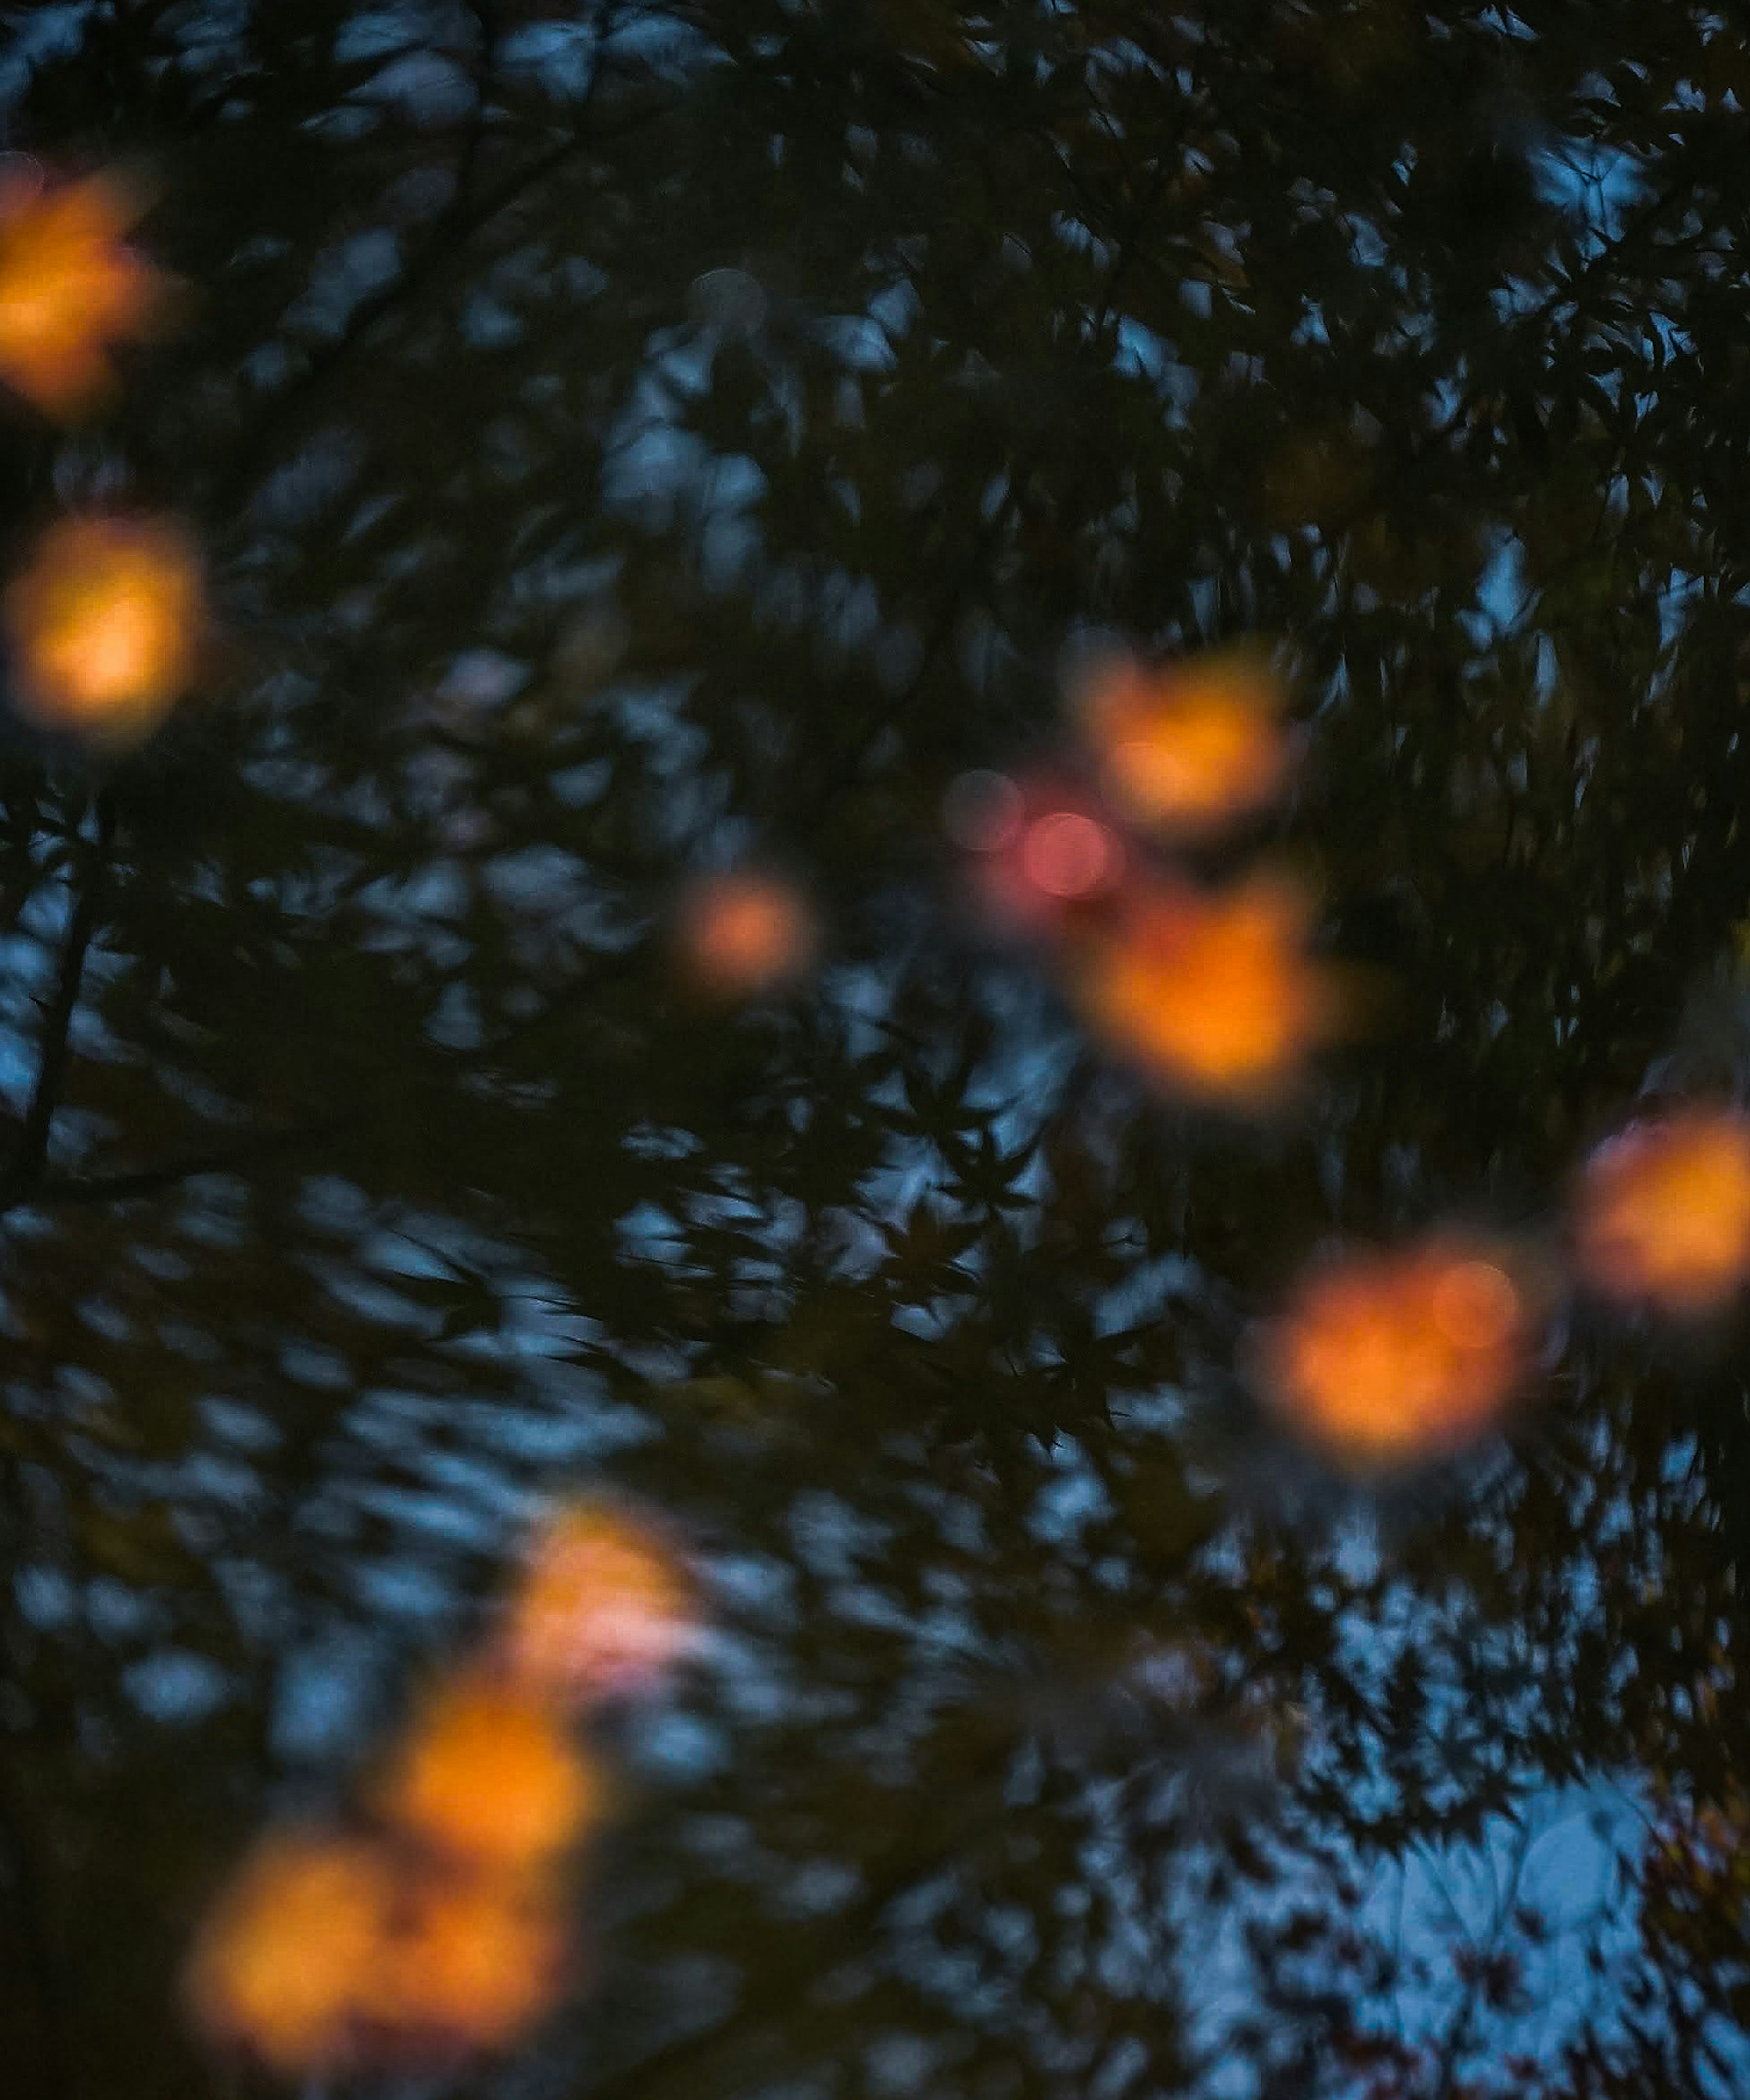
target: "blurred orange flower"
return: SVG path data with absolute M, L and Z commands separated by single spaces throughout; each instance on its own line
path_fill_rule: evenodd
M 1258 1371 L 1265 1396 L 1303 1433 L 1365 1467 L 1451 1452 L 1493 1421 L 1526 1376 L 1532 1348 L 1532 1317 L 1526 1291 L 1504 1265 L 1499 1250 L 1439 1236 L 1400 1251 L 1357 1252 L 1312 1273 L 1259 1338 Z
M 1197 840 L 1267 806 L 1281 793 L 1290 768 L 1294 743 L 1281 718 L 1285 698 L 1279 682 L 1261 652 L 1226 649 L 1149 673 L 1130 659 L 1107 664 L 1090 677 L 1080 701 L 1083 730 L 1100 764 L 1108 792 L 1131 818 L 1179 840 Z
M 1311 907 L 1302 892 L 1275 878 L 1256 877 L 1214 896 L 1181 886 L 1157 886 L 1131 900 L 1113 933 L 1092 941 L 1074 986 L 1083 1014 L 1095 1033 L 1163 1083 L 1192 1098 L 1242 1108 L 1267 1105 L 1285 1092 L 1311 1048 L 1333 1032 L 1342 1015 L 1336 977 L 1307 953 Z
M 693 886 L 681 900 L 677 931 L 679 953 L 684 971 L 697 989 L 715 998 L 735 999 L 752 996 L 778 987 L 800 975 L 812 961 L 818 943 L 818 930 L 813 913 L 796 886 L 774 876 L 744 871 L 704 879 Z
M 691 1585 L 673 1555 L 661 1541 L 628 1518 L 602 1507 L 582 1505 L 558 1512 L 536 1536 L 523 1581 L 509 1601 L 504 1639 L 509 1670 L 519 1683 L 560 1699 L 583 1699 L 648 1688 L 691 1643 L 696 1630 Z
M 1576 1266 L 1582 1282 L 1599 1295 L 1680 1316 L 1697 1317 L 1720 1308 L 1750 1277 L 1750 1118 L 1730 1106 L 1695 1106 L 1631 1125 L 1595 1150 L 1583 1168 L 1577 1196 L 1575 1235 Z
M 167 280 L 122 244 L 121 237 L 140 214 L 141 201 L 113 176 L 98 176 L 46 188 L 33 178 L 15 179 L 0 190 L 0 377 L 43 412 L 68 418 L 101 400 L 114 384 L 108 345 L 151 333 L 164 304 Z
M 604 1788 L 601 1776 L 550 1706 L 524 1689 L 481 1674 L 464 1674 L 440 1686 L 390 1758 L 374 1793 L 374 1805 L 389 1822 L 441 1855 L 505 1870 L 530 1868 L 549 1861 L 580 1838 L 602 1811 Z
M 71 730 L 102 740 L 126 741 L 148 734 L 161 719 L 193 676 L 205 624 L 205 599 L 199 560 L 184 534 L 168 523 L 89 518 L 65 519 L 46 532 L 29 565 L 6 591 L 3 607 L 15 702 L 20 712 L 42 726 Z
M 395 1899 L 395 1882 L 384 1849 L 342 1833 L 311 1829 L 270 1834 L 246 1860 L 212 1910 L 196 1941 L 187 1973 L 187 1996 L 196 2022 L 214 2040 L 245 2048 L 285 2075 L 337 2068 L 355 2052 L 364 1995 L 379 1979 Z

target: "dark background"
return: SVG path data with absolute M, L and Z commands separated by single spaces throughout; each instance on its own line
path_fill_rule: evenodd
M 457 2078 L 456 2093 L 631 2099 L 1693 2095 L 1746 2090 L 1745 1704 L 1735 1674 L 1749 1474 L 1742 1339 L 1565 1324 L 1537 1405 L 1452 1469 L 1361 1497 L 1276 1439 L 1234 1373 L 1244 1330 L 1325 1238 L 1545 1215 L 1578 1158 L 1645 1084 L 1732 1086 L 1743 1066 L 1750 665 L 1750 50 L 1732 12 L 1662 0 L 1497 6 L 903 0 L 169 5 L 10 9 L 8 144 L 64 170 L 143 169 L 157 198 L 137 238 L 187 286 L 181 333 L 130 355 L 115 412 L 69 433 L 6 408 L 3 567 L 67 505 L 118 501 L 180 514 L 205 547 L 224 641 L 207 695 L 111 769 L 11 735 L 0 754 L 0 1078 L 15 1123 L 3 1183 L 2 2082 L 18 2100 L 170 2100 L 253 2090 L 187 2038 L 174 1979 L 200 1908 L 265 1815 L 329 1798 L 491 1586 L 536 1489 L 598 1480 L 648 1497 L 700 1552 L 718 1630 L 711 1654 L 633 1745 L 625 1815 L 580 1897 L 595 1981 L 514 2063 Z M 1319 885 L 1325 944 L 1393 987 L 1373 1035 L 1330 1056 L 1293 1110 L 1254 1126 L 1162 1105 L 1082 1041 L 1034 962 L 971 937 L 937 815 L 949 779 L 1049 747 L 1065 642 L 1091 625 L 1170 651 L 1253 632 L 1287 645 L 1311 757 L 1278 843 Z M 752 854 L 792 871 L 828 928 L 825 964 L 801 990 L 724 1017 L 677 990 L 663 920 L 682 877 Z M 1522 1875 L 1554 1816 L 1573 1824 L 1544 1897 Z

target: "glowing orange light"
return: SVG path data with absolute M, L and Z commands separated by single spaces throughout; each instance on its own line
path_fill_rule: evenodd
M 1091 678 L 1081 702 L 1084 730 L 1100 761 L 1109 792 L 1130 817 L 1179 839 L 1196 840 L 1267 806 L 1280 795 L 1289 770 L 1294 746 L 1281 718 L 1284 695 L 1265 659 L 1248 651 L 1223 651 L 1149 673 L 1132 661 L 1107 664 Z
M 165 280 L 122 244 L 121 237 L 140 214 L 140 202 L 112 177 L 99 176 L 53 188 L 18 179 L 0 189 L 0 377 L 47 414 L 68 418 L 100 401 L 114 384 L 108 346 L 151 333 L 164 302 Z
M 550 1882 L 517 1877 L 453 1873 L 375 1839 L 312 1829 L 265 1839 L 222 1895 L 197 1939 L 187 1974 L 187 1998 L 196 2023 L 214 2042 L 244 2049 L 282 2075 L 330 2075 L 415 2062 L 504 2045 L 548 2009 L 564 1976 L 566 1929 Z
M 1581 1280 L 1600 1295 L 1679 1316 L 1698 1317 L 1721 1308 L 1750 1277 L 1750 1117 L 1727 1107 L 1695 1107 L 1632 1125 L 1593 1153 L 1583 1170 L 1576 1205 L 1576 1260 Z
M 187 1977 L 188 2000 L 198 2023 L 216 2041 L 244 2047 L 284 2075 L 337 2069 L 355 2053 L 364 1996 L 378 1980 L 395 1902 L 395 1881 L 382 1848 L 342 1833 L 308 1830 L 271 1835 L 246 1860 L 211 1912 L 194 1948 Z
M 504 1644 L 508 1670 L 520 1683 L 560 1699 L 585 1699 L 650 1689 L 691 1643 L 697 1630 L 690 1585 L 668 1549 L 631 1520 L 605 1509 L 584 1506 L 559 1512 L 535 1540 L 523 1581 L 510 1601 Z
M 1364 1465 L 1384 1464 L 1450 1452 L 1492 1423 L 1525 1377 L 1531 1346 L 1531 1315 L 1525 1294 L 1492 1250 L 1439 1238 L 1397 1251 L 1357 1253 L 1312 1273 L 1262 1335 L 1259 1358 L 1261 1384 L 1271 1401 L 1305 1434 Z
M 1084 1013 L 1095 1031 L 1162 1083 L 1192 1097 L 1241 1107 L 1265 1105 L 1286 1091 L 1311 1048 L 1333 1031 L 1342 1014 L 1335 979 L 1306 951 L 1310 911 L 1301 893 L 1276 880 L 1260 877 L 1213 897 L 1184 888 L 1159 888 L 1135 900 L 1115 932 L 1091 943 L 1076 987 Z
M 441 1686 L 391 1759 L 375 1793 L 376 1806 L 388 1820 L 440 1854 L 503 1870 L 527 1868 L 544 1863 L 572 1843 L 601 1811 L 602 1781 L 549 1705 L 522 1688 L 469 1674 Z
M 689 975 L 702 990 L 717 997 L 740 999 L 771 990 L 800 975 L 812 959 L 818 942 L 814 916 L 795 887 L 775 877 L 745 871 L 706 880 L 694 887 L 682 903 L 679 929 L 681 956 Z
M 129 740 L 154 728 L 192 677 L 204 625 L 204 597 L 199 562 L 183 534 L 165 523 L 85 518 L 64 520 L 45 534 L 29 565 L 7 590 L 3 606 L 15 702 L 21 713 L 44 726 L 67 729 L 106 740 Z
M 409 1877 L 391 1943 L 369 1995 L 378 2055 L 396 2059 L 441 2057 L 503 2047 L 543 2014 L 558 1994 L 566 1965 L 566 1938 L 563 1918 L 549 1882 L 427 1873 Z

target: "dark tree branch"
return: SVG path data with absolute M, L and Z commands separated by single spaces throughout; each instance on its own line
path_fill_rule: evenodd
M 463 185 L 471 179 L 473 153 L 465 147 L 456 198 L 438 222 L 425 245 L 399 277 L 355 307 L 340 336 L 312 357 L 299 376 L 274 397 L 253 435 L 241 447 L 214 498 L 221 514 L 242 501 L 261 479 L 293 416 L 320 390 L 374 326 L 422 290 L 453 258 L 457 249 L 540 184 L 588 143 L 587 119 L 606 68 L 606 48 L 617 19 L 618 0 L 605 0 L 597 16 L 592 71 L 567 134 L 531 161 L 511 171 L 470 202 Z
M 487 128 L 487 109 L 502 34 L 502 23 L 499 0 L 469 0 L 469 10 L 476 24 L 478 46 L 473 69 L 476 96 L 475 108 L 465 134 L 457 168 L 456 195 L 458 203 L 465 205 L 473 189 L 479 154 Z
M 258 1162 L 338 1133 L 356 1122 L 356 1117 L 337 1115 L 302 1127 L 256 1132 L 230 1147 L 215 1147 L 159 1165 L 105 1175 L 44 1180 L 33 1192 L 33 1201 L 42 1203 L 94 1204 L 151 1198 L 205 1174 L 239 1172 Z
M 1002 1815 L 1000 1797 L 992 1802 L 987 1790 L 998 1785 L 1015 1752 L 1015 1741 L 1005 1734 L 990 1747 L 963 1778 L 926 1797 L 935 1800 L 909 1838 L 901 1838 L 867 1874 L 858 1899 L 801 1943 L 797 1963 L 777 1965 L 749 1982 L 735 2008 L 721 2022 L 685 2034 L 651 2052 L 628 2070 L 611 2089 L 612 2100 L 661 2100 L 680 2078 L 758 2033 L 773 2020 L 807 1998 L 810 1987 L 866 1945 L 886 1912 L 901 1895 L 967 1853 L 969 1840 L 983 1835 Z
M 37 1075 L 10 1167 L 0 1185 L 0 1212 L 13 1208 L 35 1193 L 46 1166 L 53 1120 L 59 1105 L 71 1053 L 71 1026 L 81 998 L 89 949 L 99 928 L 108 885 L 108 863 L 115 832 L 115 808 L 110 792 L 105 788 L 97 797 L 97 836 L 95 849 L 68 925 L 54 994 L 45 1012 Z

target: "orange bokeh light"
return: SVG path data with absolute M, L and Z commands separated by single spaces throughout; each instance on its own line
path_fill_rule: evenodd
M 1576 1207 L 1575 1259 L 1581 1282 L 1600 1295 L 1682 1317 L 1699 1317 L 1721 1308 L 1750 1277 L 1750 1118 L 1730 1106 L 1696 1106 L 1631 1125 L 1594 1151 L 1582 1171 Z
M 243 2049 L 281 2075 L 332 2075 L 445 2058 L 507 2044 L 549 2008 L 565 1974 L 566 1925 L 550 1884 L 544 1880 L 456 1873 L 359 1834 L 311 1829 L 269 1836 L 223 1892 L 196 1941 L 187 1975 L 187 1999 L 196 2023 L 214 2042 Z
M 169 523 L 71 518 L 44 535 L 29 564 L 5 592 L 4 612 L 15 704 L 24 716 L 45 727 L 70 730 L 100 740 L 126 742 L 155 728 L 192 677 L 205 627 L 205 602 L 200 563 L 187 537 Z
M 388 1822 L 440 1855 L 501 1870 L 521 1870 L 545 1864 L 577 1840 L 602 1811 L 603 1780 L 548 1703 L 523 1688 L 478 1672 L 458 1675 L 439 1687 L 388 1762 L 373 1795 L 374 1805 Z
M 519 1683 L 562 1701 L 581 1701 L 651 1689 L 693 1643 L 697 1630 L 691 1584 L 672 1553 L 659 1539 L 629 1518 L 606 1509 L 584 1505 L 559 1511 L 540 1530 L 533 1543 L 524 1577 L 509 1602 L 502 1647 L 509 1674 Z
M 1088 680 L 1080 703 L 1083 730 L 1100 762 L 1108 792 L 1131 818 L 1178 839 L 1194 841 L 1268 806 L 1281 793 L 1289 775 L 1294 747 L 1281 719 L 1283 695 L 1279 682 L 1262 654 L 1229 649 L 1148 673 L 1131 659 L 1106 664 Z
M 775 876 L 743 871 L 707 879 L 694 885 L 681 902 L 677 931 L 680 959 L 688 977 L 699 990 L 713 997 L 733 999 L 756 995 L 791 981 L 805 971 L 818 947 L 818 930 L 813 912 L 794 885 Z
M 552 1884 L 547 1879 L 424 1873 L 409 1877 L 397 1921 L 398 1931 L 370 1997 L 381 2032 L 379 2049 L 397 2058 L 441 2057 L 504 2046 L 541 2016 L 553 2001 L 564 1976 L 567 1952 L 566 1924 Z
M 1214 896 L 1179 886 L 1155 888 L 1132 899 L 1115 931 L 1091 942 L 1075 986 L 1084 1016 L 1096 1034 L 1163 1084 L 1192 1098 L 1241 1108 L 1267 1105 L 1286 1092 L 1311 1049 L 1338 1026 L 1342 1010 L 1335 977 L 1307 952 L 1311 908 L 1301 892 L 1276 879 L 1259 876 Z
M 102 400 L 115 383 L 108 346 L 152 333 L 165 302 L 165 283 L 158 272 L 122 244 L 122 236 L 140 214 L 141 201 L 112 176 L 44 187 L 32 179 L 15 179 L 0 190 L 0 377 L 46 413 L 66 419 Z
M 339 2067 L 355 2051 L 365 1995 L 377 1986 L 392 1926 L 396 1891 L 390 1862 L 381 1847 L 342 1833 L 310 1830 L 271 1834 L 243 1864 L 213 1909 L 196 1944 L 187 1975 L 188 1999 L 197 2023 L 215 2041 L 241 2046 L 285 2076 Z
M 1258 1357 L 1259 1383 L 1271 1403 L 1303 1434 L 1364 1467 L 1449 1454 L 1488 1427 L 1523 1383 L 1531 1357 L 1532 1320 L 1526 1292 L 1495 1249 L 1455 1238 L 1435 1238 L 1401 1251 L 1356 1252 L 1313 1272 L 1261 1334 Z

